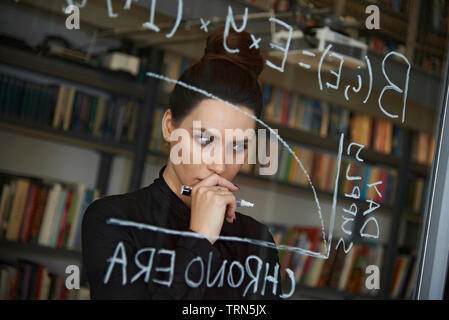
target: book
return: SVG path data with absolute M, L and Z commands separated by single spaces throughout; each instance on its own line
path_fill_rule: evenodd
M 62 186 L 58 183 L 55 183 L 51 188 L 45 208 L 41 228 L 39 234 L 38 240 L 38 244 L 45 246 L 50 246 L 50 237 L 52 230 L 52 224 L 55 219 L 57 207 L 62 190 Z
M 50 237 L 48 245 L 52 247 L 56 247 L 57 239 L 58 232 L 61 220 L 64 213 L 64 209 L 66 204 L 67 194 L 68 196 L 68 190 L 64 189 L 62 189 L 58 199 L 57 200 L 56 212 L 55 213 L 54 219 L 51 223 L 51 230 Z
M 371 135 L 372 129 L 372 117 L 362 114 L 354 114 L 351 120 L 351 141 L 361 144 L 367 148 L 370 148 Z
M 49 271 L 47 267 L 41 263 L 36 263 L 28 260 L 20 259 L 16 262 L 0 262 L 0 300 L 53 300 L 57 299 L 64 300 L 85 300 L 90 299 L 89 289 L 82 285 L 79 290 L 70 290 L 65 287 L 65 277 L 61 276 Z
M 397 257 L 395 266 L 391 288 L 390 297 L 395 299 L 399 298 L 399 295 L 401 291 L 405 285 L 405 279 L 408 269 L 410 266 L 410 260 L 411 260 L 410 256 L 405 254 L 402 254 Z
M 7 223 L 7 212 L 9 211 L 12 194 L 13 190 L 11 184 L 6 184 L 2 186 L 2 191 L 0 201 L 0 239 L 3 235 L 3 231 L 6 227 Z
M 357 255 L 359 245 L 358 244 L 354 244 L 350 251 L 346 254 L 338 283 L 338 287 L 337 285 L 338 290 L 346 290 L 346 287 L 354 266 Z
M 67 231 L 67 222 L 70 209 L 73 195 L 73 190 L 68 189 L 67 193 L 59 225 L 56 226 L 56 230 L 55 247 L 60 248 L 62 247 L 64 236 Z
M 39 234 L 40 227 L 43 219 L 45 208 L 46 203 L 48 198 L 49 190 L 49 185 L 43 183 L 40 187 L 40 191 L 37 197 L 36 209 L 31 222 L 30 229 L 28 234 L 25 238 L 25 242 L 37 243 Z
M 296 226 L 292 228 L 294 228 L 295 232 L 299 233 L 303 233 L 307 234 L 307 238 L 308 242 L 307 247 L 304 249 L 314 252 L 320 250 L 319 246 L 322 233 L 320 228 L 315 227 L 297 226 Z M 305 257 L 305 259 L 304 264 L 302 272 L 297 276 L 301 277 L 308 273 L 311 263 L 311 262 L 313 258 L 309 255 Z
M 295 278 L 300 283 L 304 281 L 303 276 L 304 278 L 305 272 L 305 268 L 308 257 L 307 255 L 300 253 L 296 253 L 295 256 L 295 260 L 291 267 L 292 268 L 294 272 Z M 311 251 L 310 250 L 312 245 L 311 241 L 308 236 L 306 232 L 301 232 L 301 237 L 298 242 L 297 246 L 305 250 Z
M 30 185 L 30 181 L 23 179 L 18 179 L 16 186 L 10 214 L 6 234 L 6 239 L 12 241 L 18 241 L 21 224 L 25 209 L 27 197 Z
M 316 258 L 314 257 L 310 267 L 310 269 L 306 276 L 304 280 L 304 284 L 310 287 L 317 287 L 318 284 L 326 261 L 326 259 L 322 258 Z M 326 247 L 323 240 L 321 240 L 319 245 L 320 249 L 320 253 L 322 256 L 326 256 L 327 252 L 326 251 Z
M 70 87 L 67 93 L 67 101 L 66 99 L 63 113 L 64 111 L 62 122 L 63 120 L 63 130 L 67 132 L 69 128 L 72 115 L 72 110 L 74 102 L 75 94 L 76 90 L 74 87 Z
M 328 276 L 327 286 L 337 289 L 339 285 L 340 279 L 342 273 L 346 258 L 346 253 L 345 253 L 342 245 L 339 245 L 337 249 L 333 251 L 336 251 L 333 263 L 331 267 L 331 270 Z
M 105 116 L 106 108 L 106 100 L 103 96 L 98 98 L 97 108 L 92 128 L 92 135 L 96 137 L 100 137 Z
M 35 184 L 31 184 L 30 187 L 28 194 L 28 197 L 25 210 L 23 215 L 22 220 L 19 236 L 19 240 L 23 242 L 26 242 L 26 235 L 28 232 L 32 217 L 35 210 L 36 204 L 36 199 L 38 190 L 38 186 Z
M 354 266 L 348 279 L 346 285 L 346 290 L 353 292 L 360 292 L 365 285 L 366 273 L 366 269 L 369 264 L 369 255 L 371 247 L 370 245 L 361 243 L 357 248 L 356 257 L 355 256 Z M 356 249 L 353 246 L 352 250 Z
M 76 189 L 72 203 L 68 220 L 68 224 L 69 232 L 66 237 L 64 247 L 71 248 L 73 245 L 76 229 L 78 225 L 81 214 L 82 207 L 87 187 L 83 184 L 78 184 Z
M 62 84 L 59 88 L 55 110 L 53 118 L 53 125 L 52 123 L 53 128 L 59 128 L 61 121 L 61 116 L 63 113 L 63 109 L 65 105 L 67 98 L 69 88 Z

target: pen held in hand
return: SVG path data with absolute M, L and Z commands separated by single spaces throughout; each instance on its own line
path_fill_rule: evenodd
M 236 199 L 236 203 L 237 207 L 253 207 L 254 205 L 254 204 L 248 201 L 241 199 Z M 182 184 L 180 192 L 182 194 L 180 195 L 191 196 L 192 187 L 187 186 Z

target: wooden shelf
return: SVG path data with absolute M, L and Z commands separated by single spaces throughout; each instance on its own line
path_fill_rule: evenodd
M 416 174 L 419 176 L 426 178 L 430 176 L 430 172 L 431 168 L 430 166 L 418 163 L 413 162 L 410 164 L 410 168 L 411 172 Z
M 146 94 L 146 90 L 145 86 L 130 75 L 120 72 L 116 72 L 91 66 L 81 63 L 70 61 L 54 56 L 45 56 L 6 46 L 0 44 L 0 63 L 5 64 L 57 78 L 107 91 L 111 93 L 118 94 L 143 100 Z
M 278 134 L 285 140 L 286 140 L 302 144 L 306 146 L 322 149 L 323 151 L 327 151 L 337 153 L 339 146 L 339 139 L 334 137 L 322 137 L 316 134 L 277 124 L 265 122 L 274 129 L 278 129 Z M 371 149 L 364 148 L 360 153 L 360 157 L 370 163 L 376 165 L 386 166 L 394 168 L 398 168 L 400 164 L 400 157 L 398 156 L 379 153 Z M 418 164 L 412 164 L 410 168 L 412 172 L 422 176 L 427 176 L 429 169 L 427 166 Z M 348 139 L 344 143 L 344 150 L 347 150 L 349 143 Z M 258 124 L 258 128 L 266 128 L 263 126 Z M 344 154 L 342 158 L 345 158 Z
M 70 259 L 81 260 L 82 256 L 81 251 L 75 250 L 71 250 L 63 248 L 59 248 L 44 246 L 38 244 L 30 243 L 19 242 L 4 240 L 0 240 L 0 252 L 4 253 L 9 252 L 18 252 L 22 253 L 26 255 L 31 254 L 35 254 L 43 256 L 57 259 L 62 258 Z
M 95 137 L 88 134 L 60 130 L 52 128 L 46 125 L 38 124 L 34 122 L 2 117 L 0 120 L 0 130 L 19 134 L 36 138 L 69 144 L 75 146 L 81 147 L 128 157 L 132 157 L 133 155 L 134 145 L 129 143 L 122 143 L 111 140 L 107 140 Z
M 403 217 L 406 221 L 418 224 L 422 224 L 423 223 L 423 219 L 422 214 L 418 215 L 418 213 L 415 213 L 407 212 L 403 214 Z
M 415 47 L 416 47 L 416 50 L 422 51 L 434 56 L 438 56 L 439 57 L 444 58 L 444 50 L 442 51 L 434 48 L 425 44 L 423 44 L 417 43 Z
M 312 193 L 312 189 L 310 187 L 279 180 L 242 172 L 241 172 L 235 177 L 235 181 L 238 185 L 241 183 L 251 185 L 266 190 L 271 190 L 297 196 L 299 193 L 309 197 Z M 365 200 L 361 199 L 357 200 L 346 197 L 340 193 L 336 196 L 340 205 L 344 204 L 349 205 L 352 203 L 356 203 L 360 209 L 366 208 L 369 206 Z M 322 200 L 326 200 L 330 202 L 333 200 L 333 192 L 320 190 L 315 188 L 318 197 Z M 393 209 L 392 205 L 386 204 L 380 204 L 379 212 L 390 214 Z
M 300 284 L 296 284 L 295 292 L 293 296 L 297 298 L 302 297 L 316 298 L 320 299 L 331 300 L 366 300 L 379 299 L 378 295 L 373 295 L 361 293 L 352 292 L 340 290 L 334 288 L 326 287 L 311 287 Z

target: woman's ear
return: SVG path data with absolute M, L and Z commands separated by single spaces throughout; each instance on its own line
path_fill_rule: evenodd
M 174 121 L 171 110 L 169 107 L 165 112 L 162 119 L 162 129 L 163 137 L 166 142 L 170 143 L 170 137 L 172 132 L 175 128 Z

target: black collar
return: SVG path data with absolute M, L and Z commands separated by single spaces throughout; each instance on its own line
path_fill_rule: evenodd
M 154 180 L 154 185 L 157 186 L 160 192 L 161 200 L 163 199 L 168 203 L 171 210 L 180 218 L 186 221 L 190 221 L 190 208 L 182 201 L 178 195 L 173 192 L 173 191 L 168 185 L 163 176 L 163 173 L 167 165 L 164 165 L 159 172 L 159 177 Z

